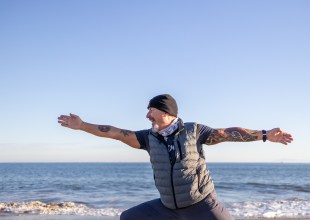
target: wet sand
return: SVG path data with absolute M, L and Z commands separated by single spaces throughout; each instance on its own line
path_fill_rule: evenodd
M 106 216 L 97 216 L 99 217 L 91 216 L 84 216 L 64 215 L 23 215 L 21 216 L 0 216 L 0 220 L 119 220 L 119 216 L 112 216 L 114 217 Z M 245 219 L 235 219 L 238 220 L 271 220 L 269 219 L 276 220 L 310 220 L 310 218 L 261 218 L 257 219 L 253 218 L 247 218 Z
M 0 216 L 0 219 L 3 220 L 119 220 L 119 216 L 109 217 L 111 216 L 97 216 L 99 217 L 91 216 L 83 216 L 65 215 L 23 215 L 21 216 Z

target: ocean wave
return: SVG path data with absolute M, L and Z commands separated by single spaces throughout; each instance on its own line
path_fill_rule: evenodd
M 99 209 L 87 207 L 87 206 L 83 204 L 79 204 L 72 202 L 66 202 L 56 203 L 52 202 L 50 203 L 46 203 L 39 201 L 32 201 L 28 202 L 16 202 L 0 203 L 0 215 L 20 215 L 35 214 L 54 215 L 68 215 L 91 216 L 119 216 L 124 209 L 112 208 L 105 208 Z
M 297 185 L 295 184 L 284 184 L 264 183 L 253 182 L 241 183 L 233 183 L 235 184 L 227 183 L 226 183 L 221 182 L 217 183 L 216 188 L 220 190 L 236 190 L 236 188 L 244 190 L 252 191 L 253 190 L 265 191 L 270 193 L 271 191 L 275 194 L 283 194 L 283 191 L 288 192 L 288 191 L 292 192 L 303 193 L 310 193 L 310 185 L 308 184 Z
M 303 185 L 299 185 L 285 184 L 278 184 L 262 183 L 250 182 L 245 185 L 248 185 L 254 187 L 260 188 L 264 188 L 269 187 L 267 188 L 272 188 L 280 190 L 290 190 L 298 192 L 310 192 L 310 185 L 308 184 Z
M 65 215 L 88 216 L 118 216 L 126 209 L 114 208 L 91 208 L 84 204 L 79 204 L 72 202 L 50 203 L 46 203 L 38 201 L 32 201 L 30 202 L 16 202 L 0 203 L 0 216 L 7 215 Z M 293 200 L 265 201 L 263 202 L 253 201 L 225 204 L 230 213 L 236 218 L 306 218 L 310 218 L 310 200 L 303 200 L 295 199 Z
M 226 205 L 228 209 L 233 216 L 237 218 L 310 218 L 310 200 L 300 200 L 296 198 L 292 200 L 276 200 L 272 201 L 256 202 L 252 201 L 235 203 L 227 204 Z

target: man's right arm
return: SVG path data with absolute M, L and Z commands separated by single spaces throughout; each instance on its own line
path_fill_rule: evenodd
M 97 125 L 88 123 L 81 120 L 79 116 L 72 114 L 68 115 L 61 115 L 58 119 L 58 124 L 59 122 L 62 126 L 77 130 L 81 130 L 94 135 L 101 137 L 110 138 L 121 141 L 126 144 L 134 148 L 140 148 L 140 144 L 136 136 L 135 132 L 128 130 L 117 128 L 113 126 L 107 125 Z

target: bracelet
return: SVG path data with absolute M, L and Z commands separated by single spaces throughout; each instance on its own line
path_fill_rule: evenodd
M 267 138 L 267 134 L 266 130 L 262 130 L 262 134 L 263 134 L 262 138 L 263 142 L 266 142 Z

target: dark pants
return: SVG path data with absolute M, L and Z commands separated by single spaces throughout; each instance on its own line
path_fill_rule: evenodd
M 216 192 L 209 194 L 205 199 L 191 206 L 185 208 L 177 209 L 170 209 L 164 206 L 160 200 L 160 199 L 151 200 L 129 209 L 123 212 L 120 217 L 120 220 L 194 220 L 234 220 L 222 203 L 218 202 L 216 196 Z

